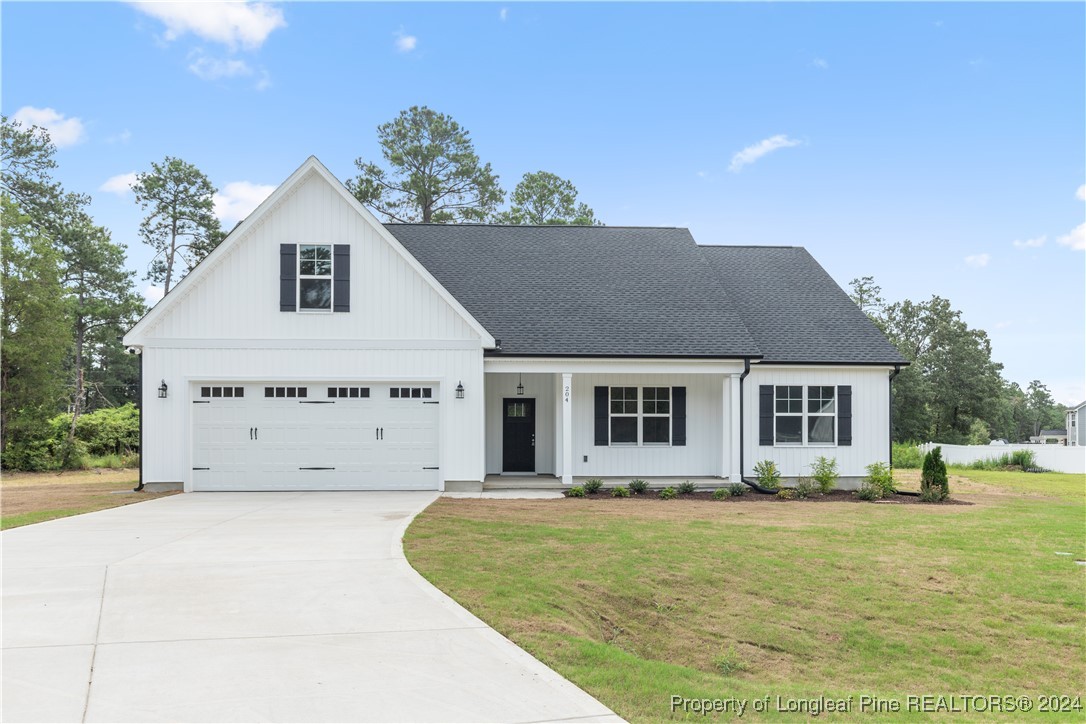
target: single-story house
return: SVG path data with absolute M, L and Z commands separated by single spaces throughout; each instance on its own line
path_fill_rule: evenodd
M 448 489 L 478 486 L 490 475 L 548 476 L 569 486 L 575 477 L 744 479 L 759 460 L 774 460 L 787 478 L 806 474 L 817 456 L 836 457 L 845 483 L 857 484 L 869 463 L 888 460 L 892 377 L 907 362 L 811 256 L 801 247 L 700 246 L 680 228 L 382 224 L 316 159 L 311 157 L 124 336 L 124 345 L 142 357 L 142 482 L 182 484 L 185 491 L 249 490 Z
M 1086 400 L 1074 406 L 1067 408 L 1065 412 L 1065 416 L 1067 439 L 1067 444 L 1073 446 L 1086 446 L 1086 429 L 1078 423 L 1083 419 L 1084 410 L 1086 412 Z
M 1042 429 L 1038 435 L 1030 436 L 1029 442 L 1035 444 L 1068 445 L 1068 429 Z

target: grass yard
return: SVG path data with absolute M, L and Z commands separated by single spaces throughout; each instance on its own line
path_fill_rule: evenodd
M 954 471 L 951 496 L 974 503 L 958 506 L 791 502 L 737 505 L 714 501 L 545 500 L 539 501 L 440 499 L 415 520 L 404 537 L 408 559 L 424 576 L 491 625 L 632 722 L 704 717 L 671 709 L 671 697 L 771 699 L 769 714 L 745 713 L 745 720 L 799 716 L 775 711 L 776 699 L 873 695 L 905 702 L 906 695 L 1086 695 L 1086 568 L 1074 562 L 1086 558 L 1086 500 L 1083 476 Z M 1046 716 L 1053 721 L 1082 721 L 1082 710 Z M 950 715 L 951 719 L 991 719 L 989 713 Z M 948 719 L 947 714 L 898 717 Z
M 0 481 L 0 528 L 5 529 L 88 512 L 110 508 L 173 494 L 168 493 L 131 492 L 138 482 L 138 471 L 127 469 L 115 470 L 99 470 L 34 473 L 4 473 Z

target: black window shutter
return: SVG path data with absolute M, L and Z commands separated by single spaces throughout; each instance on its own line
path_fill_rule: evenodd
M 609 443 L 609 421 L 608 417 L 609 389 L 605 386 L 596 386 L 594 390 L 595 446 L 607 446 Z
M 294 244 L 280 244 L 281 271 L 280 276 L 280 312 L 296 312 L 297 246 Z
M 350 312 L 350 246 L 345 244 L 335 244 L 334 249 L 333 312 Z
M 772 446 L 774 442 L 774 389 L 772 385 L 759 385 L 759 445 L 764 446 Z
M 675 446 L 686 446 L 686 408 L 687 396 L 685 387 L 672 387 L 672 444 Z
M 837 388 L 838 402 L 837 400 L 838 440 L 838 446 L 852 446 L 852 390 L 850 385 L 842 385 Z

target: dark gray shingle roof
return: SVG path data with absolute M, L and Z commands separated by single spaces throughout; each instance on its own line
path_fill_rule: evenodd
M 686 229 L 663 228 L 404 224 L 387 224 L 387 228 L 492 335 L 502 340 L 502 355 L 756 357 L 761 353 Z
M 907 361 L 806 250 L 800 247 L 701 246 L 702 253 L 717 273 L 730 301 L 765 355 L 762 362 L 793 362 L 875 364 L 907 364 Z

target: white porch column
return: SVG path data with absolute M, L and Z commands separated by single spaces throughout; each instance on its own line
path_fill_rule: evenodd
M 563 485 L 572 485 L 573 481 L 572 469 L 572 373 L 563 373 L 560 394 L 560 398 L 562 421 L 562 452 L 563 456 L 562 481 Z
M 726 414 L 730 420 L 729 430 L 730 434 L 730 463 L 728 467 L 730 473 L 729 478 L 731 482 L 736 483 L 741 482 L 742 473 L 740 460 L 741 456 L 740 427 L 741 423 L 740 406 L 741 389 L 740 385 L 741 377 L 740 373 L 733 373 L 728 376 L 730 380 L 726 382 L 726 386 L 730 387 L 730 405 L 727 409 Z

